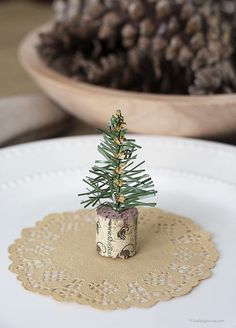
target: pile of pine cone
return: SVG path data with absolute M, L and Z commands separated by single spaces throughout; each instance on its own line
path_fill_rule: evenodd
M 46 33 L 41 33 L 38 48 L 39 53 L 50 67 L 74 79 L 113 88 L 153 93 L 176 94 L 208 94 L 231 93 L 236 91 L 236 0 L 55 0 L 56 18 L 52 29 Z

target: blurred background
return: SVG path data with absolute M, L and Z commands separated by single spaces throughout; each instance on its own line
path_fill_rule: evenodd
M 66 113 L 44 96 L 37 85 L 29 76 L 23 68 L 18 59 L 18 48 L 20 43 L 29 32 L 48 21 L 52 20 L 54 15 L 53 6 L 53 1 L 49 0 L 0 0 L 0 103 L 0 147 L 3 147 L 46 138 L 68 135 L 87 134 L 91 134 L 97 131 L 84 123 L 81 123 L 70 115 Z
M 236 0 L 54 0 L 0 0 L 0 147 L 46 138 L 97 133 L 95 127 L 104 127 L 111 114 L 119 107 L 123 110 L 131 132 L 135 133 L 180 136 L 215 140 L 235 144 L 236 138 Z M 33 32 L 38 27 L 50 21 L 51 29 Z
M 29 77 L 20 64 L 17 57 L 17 48 L 20 42 L 27 33 L 33 29 L 44 23 L 52 18 L 53 14 L 52 6 L 51 5 L 52 1 L 42 0 L 0 0 L 0 65 L 0 97 L 6 97 L 15 95 L 19 95 L 27 93 L 38 92 L 39 90 L 37 86 Z

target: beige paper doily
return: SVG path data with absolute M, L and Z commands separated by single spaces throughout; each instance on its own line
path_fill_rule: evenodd
M 74 213 L 52 214 L 47 216 L 33 228 L 23 229 L 22 237 L 9 247 L 11 261 L 10 270 L 16 273 L 18 278 L 22 283 L 25 289 L 38 293 L 52 296 L 55 300 L 63 301 L 76 302 L 105 310 L 110 309 L 134 307 L 149 307 L 160 301 L 186 294 L 203 279 L 208 278 L 211 274 L 211 269 L 215 264 L 218 257 L 218 253 L 210 239 L 209 234 L 190 220 L 176 215 L 164 212 L 158 209 L 139 208 L 138 239 L 138 254 L 126 260 L 106 258 L 102 257 L 96 253 L 95 240 L 95 211 L 83 210 Z

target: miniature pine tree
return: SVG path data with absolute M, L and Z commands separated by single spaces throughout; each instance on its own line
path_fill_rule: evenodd
M 125 138 L 127 131 L 125 122 L 120 110 L 117 110 L 116 114 L 113 115 L 105 131 L 101 130 L 104 139 L 98 147 L 98 151 L 102 154 L 105 159 L 95 161 L 95 164 L 89 172 L 94 176 L 86 177 L 83 181 L 89 186 L 86 193 L 79 194 L 79 196 L 87 196 L 86 200 L 80 201 L 85 207 L 90 206 L 97 206 L 101 205 L 110 207 L 114 210 L 120 212 L 126 209 L 138 206 L 150 206 L 154 207 L 157 203 L 148 203 L 141 201 L 142 198 L 155 195 L 156 191 L 153 189 L 154 185 L 150 176 L 144 173 L 145 169 L 140 167 L 145 161 L 136 165 L 134 162 L 137 156 L 136 151 L 141 147 L 136 144 L 134 139 Z

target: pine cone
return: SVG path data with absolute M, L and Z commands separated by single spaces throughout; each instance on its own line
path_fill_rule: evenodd
M 194 81 L 194 85 L 189 87 L 189 93 L 197 95 L 209 94 L 218 93 L 233 93 L 236 89 L 236 75 L 231 63 L 228 61 L 224 61 L 211 66 L 200 69 L 196 74 Z
M 58 13 L 59 20 L 50 32 L 41 35 L 41 42 L 38 48 L 41 55 L 47 62 L 49 66 L 77 79 L 96 84 L 116 88 L 158 93 L 178 93 L 183 94 L 199 92 L 208 93 L 226 92 L 223 90 L 236 90 L 234 83 L 227 83 L 233 79 L 221 78 L 220 88 L 210 84 L 198 83 L 207 72 L 213 71 L 222 76 L 222 70 L 226 70 L 226 76 L 234 75 L 234 67 L 230 62 L 233 58 L 234 21 L 236 26 L 236 15 L 233 8 L 234 0 L 56 0 L 64 4 L 63 15 Z
M 221 10 L 222 13 L 225 19 L 226 20 L 231 24 L 232 30 L 232 44 L 234 48 L 233 58 L 234 66 L 236 66 L 236 1 L 234 0 L 217 0 L 220 2 Z

